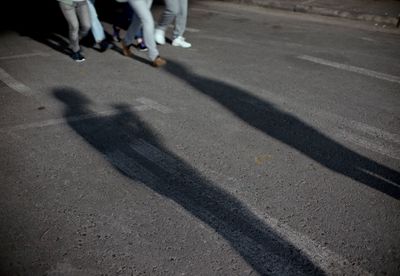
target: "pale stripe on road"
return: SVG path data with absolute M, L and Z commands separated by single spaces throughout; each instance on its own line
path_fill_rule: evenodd
M 287 225 L 272 217 L 266 214 L 258 214 L 259 212 L 253 208 L 243 203 L 250 210 L 261 220 L 265 222 L 273 231 L 285 240 L 289 241 L 294 246 L 303 252 L 312 262 L 323 270 L 328 274 L 341 274 L 352 275 L 356 274 L 361 275 L 370 275 L 370 273 L 355 265 L 353 265 L 346 259 L 325 247 L 320 245 L 305 235 L 296 231 Z M 139 138 L 135 143 L 129 145 L 134 151 L 153 163 L 167 172 L 174 174 L 179 170 L 181 162 L 178 160 L 163 152 L 154 146 Z M 225 176 L 220 173 L 217 174 L 222 177 L 224 181 L 238 181 L 234 178 Z M 207 174 L 208 170 L 201 170 Z M 148 172 L 150 176 L 152 174 Z
M 187 27 L 186 27 L 185 31 L 195 33 L 197 33 L 201 31 L 198 29 Z
M 4 56 L 0 57 L 0 60 L 19 59 L 22 58 L 26 58 L 39 56 L 44 57 L 50 56 L 50 54 L 42 52 L 33 52 L 35 53 L 22 54 L 18 55 Z
M 206 12 L 204 13 L 221 14 L 226 15 L 234 17 L 243 17 L 243 15 L 239 15 L 234 13 L 226 12 L 227 11 L 212 10 L 204 8 L 199 8 L 195 7 L 197 8 L 191 8 L 191 10 L 195 11 Z
M 165 114 L 170 113 L 173 111 L 169 108 L 154 101 L 150 99 L 142 97 L 135 100 L 141 103 L 146 106 L 150 107 L 150 108 L 158 111 Z
M 0 128 L 0 131 L 7 132 L 24 130 L 36 128 L 41 128 L 46 127 L 55 126 L 68 123 L 82 121 L 100 117 L 101 116 L 110 116 L 115 115 L 120 112 L 116 110 L 106 110 L 104 111 L 81 115 L 66 117 L 67 118 L 53 119 L 43 121 L 17 125 L 10 127 L 6 127 Z M 169 108 L 160 104 L 153 100 L 146 98 L 142 97 L 136 100 L 143 105 L 132 106 L 131 108 L 136 111 L 144 111 L 153 109 L 160 112 L 165 113 L 169 113 L 173 111 Z
M 282 96 L 277 93 L 270 92 L 261 87 L 243 83 L 233 79 L 224 80 L 228 83 L 246 91 L 260 91 L 261 93 L 274 101 L 268 101 L 280 108 L 283 111 L 290 109 L 292 111 L 285 111 L 294 116 L 303 122 L 308 124 L 316 129 L 323 130 L 327 130 L 330 135 L 343 141 L 346 141 L 374 152 L 387 156 L 391 158 L 400 159 L 399 147 L 400 143 L 400 135 L 386 131 L 376 127 L 344 117 L 340 115 L 329 112 L 323 111 L 319 109 L 300 102 Z M 323 124 L 319 127 L 315 126 L 315 124 L 302 118 L 311 118 L 317 121 L 321 119 L 323 120 Z M 398 145 L 391 145 L 383 146 L 383 142 L 386 142 Z M 361 136 L 357 133 L 363 133 L 366 137 Z M 343 131 L 343 127 L 348 128 Z M 329 126 L 325 123 L 329 123 Z
M 315 114 L 325 120 L 334 123 L 337 130 L 333 132 L 333 135 L 338 138 L 369 150 L 389 157 L 400 160 L 400 138 L 398 134 L 391 133 L 375 127 L 363 123 L 348 119 L 336 114 L 325 112 L 316 112 Z M 339 125 L 344 127 L 347 129 L 342 129 Z
M 319 58 L 306 55 L 301 55 L 303 56 L 298 56 L 299 59 L 306 60 L 315 63 L 347 71 L 353 72 L 367 76 L 400 84 L 400 77 L 387 74 L 363 68 L 335 62 Z
M 7 86 L 25 96 L 31 96 L 35 94 L 35 93 L 32 89 L 20 82 L 15 79 L 4 70 L 5 69 L 0 68 L 0 80 L 6 84 Z
M 356 130 L 377 138 L 385 140 L 389 142 L 395 143 L 400 145 L 400 135 L 389 132 L 369 125 L 364 123 L 345 118 L 339 115 L 327 112 L 316 112 L 320 116 L 326 120 L 330 121 L 334 121 L 334 122 L 344 126 L 352 130 Z
M 386 145 L 382 143 L 378 144 L 377 142 L 362 136 L 354 134 L 344 130 L 343 130 L 336 133 L 335 136 L 339 138 L 372 151 L 376 152 L 380 154 L 385 155 L 391 158 L 400 160 L 400 147 L 398 146 L 393 146 L 386 144 Z
M 44 121 L 18 125 L 12 127 L 0 129 L 0 131 L 17 131 L 30 129 L 47 127 L 60 125 L 63 124 L 81 121 L 87 120 L 95 118 L 102 116 L 109 116 L 113 115 L 117 113 L 115 110 L 108 110 L 106 111 L 98 112 L 90 114 L 88 114 L 77 116 L 73 116 L 65 118 L 56 119 L 52 119 Z

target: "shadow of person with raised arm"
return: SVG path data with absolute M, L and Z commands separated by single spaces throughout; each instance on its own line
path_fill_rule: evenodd
M 365 157 L 355 152 L 336 142 L 290 113 L 284 112 L 272 104 L 248 92 L 224 82 L 204 77 L 191 72 L 189 69 L 178 63 L 173 61 L 169 61 L 165 69 L 174 76 L 185 81 L 199 92 L 209 97 L 217 102 L 238 118 L 267 135 L 293 148 L 331 170 L 334 171 L 398 199 L 400 198 L 400 173 Z
M 90 100 L 76 90 L 69 88 L 58 88 L 53 91 L 54 96 L 66 105 L 64 115 L 70 127 L 98 152 L 104 155 L 107 160 L 122 174 L 136 182 L 141 182 L 155 192 L 170 199 L 214 230 L 231 244 L 232 248 L 236 250 L 253 269 L 262 275 L 324 275 L 323 271 L 315 265 L 298 249 L 282 238 L 271 228 L 249 210 L 236 198 L 218 187 L 201 175 L 192 167 L 162 145 L 160 140 L 150 127 L 146 125 L 130 107 L 121 104 L 114 106 L 115 114 L 107 116 L 93 113 L 90 109 Z M 84 119 L 77 120 L 77 116 Z

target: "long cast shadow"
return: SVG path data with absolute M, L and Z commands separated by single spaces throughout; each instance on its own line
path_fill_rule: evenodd
M 107 160 L 121 173 L 132 180 L 140 182 L 159 194 L 171 199 L 180 206 L 213 229 L 227 241 L 244 259 L 257 272 L 262 275 L 324 275 L 323 271 L 315 265 L 298 249 L 282 238 L 249 210 L 236 198 L 218 187 L 201 175 L 192 167 L 173 153 L 164 147 L 157 135 L 139 117 L 132 109 L 125 105 L 114 105 L 115 115 L 103 116 L 99 114 L 95 118 L 89 107 L 90 100 L 78 91 L 70 88 L 58 88 L 53 91 L 54 96 L 66 105 L 64 115 L 70 127 L 95 149 L 104 155 Z M 81 115 L 85 120 L 70 119 Z
M 214 100 L 224 107 L 238 118 L 267 135 L 276 139 L 293 148 L 331 170 L 334 171 L 398 199 L 400 198 L 400 173 L 394 170 L 367 158 L 355 152 L 336 142 L 293 115 L 283 111 L 272 104 L 246 91 L 221 81 L 208 78 L 198 75 L 192 72 L 184 66 L 176 62 L 169 60 L 165 69 L 170 73 L 176 77 L 183 80 L 198 91 Z

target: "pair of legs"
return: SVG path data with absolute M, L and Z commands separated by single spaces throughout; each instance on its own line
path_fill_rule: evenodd
M 169 25 L 175 20 L 175 23 L 173 33 L 173 40 L 172 44 L 175 46 L 180 46 L 186 48 L 190 47 L 192 45 L 185 41 L 183 37 L 186 28 L 187 18 L 188 4 L 188 0 L 165 0 L 165 8 L 156 30 L 155 34 L 157 43 L 161 44 L 165 44 L 165 32 Z
M 70 47 L 74 54 L 79 53 L 80 49 L 79 42 L 82 37 L 86 36 L 89 31 L 91 27 L 88 4 L 87 1 L 81 1 L 77 2 L 74 2 L 70 5 L 66 4 L 62 2 L 59 3 L 61 9 L 64 16 L 65 17 L 69 27 L 69 31 Z
M 113 17 L 113 37 L 115 41 L 119 42 L 121 41 L 120 34 L 120 30 L 122 29 L 126 29 L 130 26 L 131 20 L 133 16 L 133 11 L 129 3 L 127 2 L 120 2 L 114 1 L 114 5 L 113 10 L 114 8 Z
M 158 66 L 159 62 L 162 66 L 166 61 L 161 62 L 160 60 L 159 54 L 154 37 L 154 22 L 153 17 L 151 11 L 152 0 L 129 0 L 129 3 L 134 11 L 131 23 L 128 29 L 125 37 L 122 42 L 123 51 L 125 55 L 130 55 L 126 52 L 129 51 L 128 45 L 132 44 L 135 38 L 135 34 L 139 31 L 142 26 L 143 29 L 143 37 L 148 49 L 148 58 L 152 61 L 154 66 Z
M 121 28 L 123 29 L 127 29 L 127 28 L 130 24 L 134 13 L 129 3 L 125 2 L 121 3 L 116 2 L 115 5 L 114 9 L 113 30 L 113 37 L 114 41 L 121 42 L 120 33 Z M 143 37 L 143 31 L 141 27 L 140 29 L 135 35 L 135 39 L 136 39 L 138 44 L 136 46 L 142 51 L 148 50 L 144 42 Z

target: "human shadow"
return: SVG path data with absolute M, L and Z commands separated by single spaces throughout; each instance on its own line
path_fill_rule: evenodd
M 173 201 L 224 238 L 243 258 L 255 271 L 262 275 L 324 275 L 325 273 L 297 248 L 288 241 L 279 236 L 275 231 L 253 213 L 235 197 L 217 186 L 203 176 L 192 167 L 165 147 L 154 132 L 129 106 L 122 104 L 112 106 L 116 113 L 109 115 L 94 114 L 90 108 L 90 100 L 77 90 L 66 87 L 53 89 L 53 95 L 65 105 L 64 116 L 69 126 L 97 151 L 103 155 L 115 169 L 128 178 L 136 182 L 140 182 L 155 192 Z
M 197 75 L 184 66 L 176 62 L 169 60 L 165 69 L 174 76 L 184 81 L 190 85 L 200 93 L 205 95 L 217 102 L 238 118 L 263 133 L 293 148 L 322 165 L 329 169 L 382 192 L 398 200 L 400 196 L 400 173 L 390 168 L 365 157 L 349 149 L 328 137 L 292 114 L 286 112 L 281 110 L 272 104 L 254 95 L 249 92 L 224 82 Z

